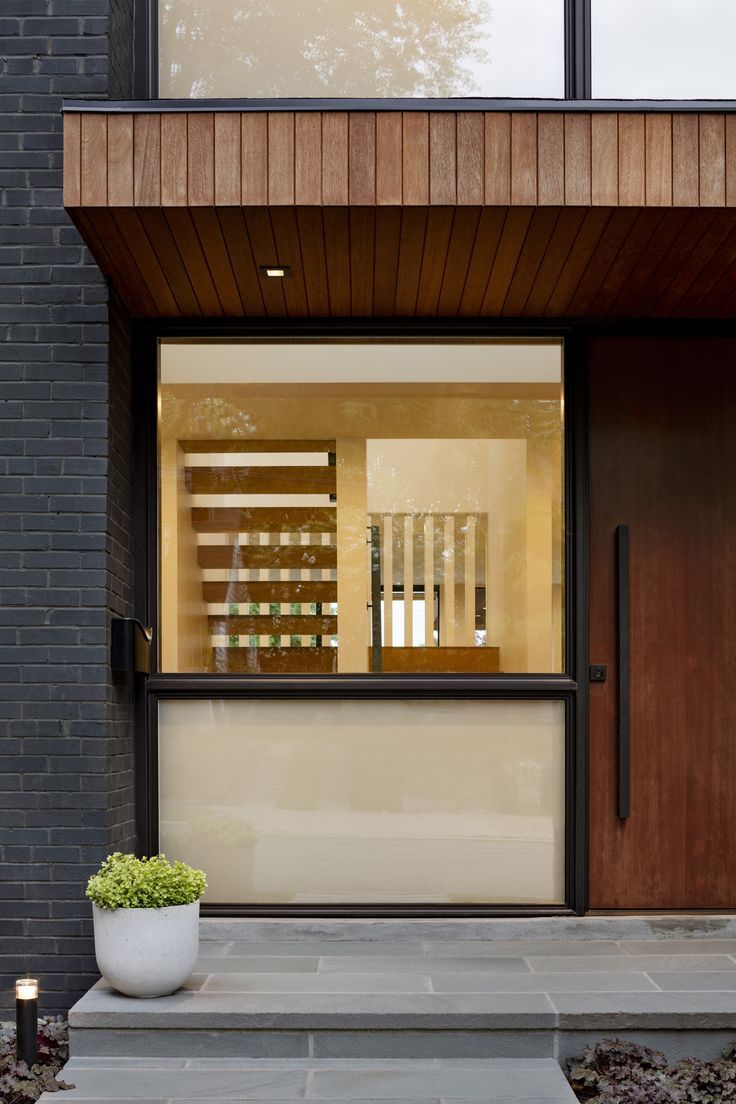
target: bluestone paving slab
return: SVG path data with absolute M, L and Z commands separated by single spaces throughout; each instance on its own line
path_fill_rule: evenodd
M 523 957 L 475 957 L 463 959 L 463 967 L 465 971 L 529 972 L 529 967 Z M 378 972 L 423 973 L 429 969 L 429 960 L 421 957 L 405 957 L 389 958 L 377 957 L 371 960 L 372 969 Z M 325 956 L 319 959 L 319 972 L 339 972 L 358 973 L 365 968 L 365 960 L 351 956 Z M 458 958 L 442 958 L 438 957 L 431 960 L 431 969 L 433 973 L 441 971 L 458 972 Z M 636 965 L 629 968 L 636 969 Z
M 676 972 L 699 971 L 712 972 L 736 970 L 736 962 L 727 955 L 703 954 L 684 954 L 651 956 L 647 955 L 619 957 L 615 956 L 529 956 L 524 960 L 533 971 L 543 973 L 571 971 L 610 972 L 620 970 L 626 972 L 640 971 L 647 973 L 651 971 L 671 971 Z
M 671 972 L 653 972 L 648 975 L 661 990 L 668 991 L 702 991 L 725 990 L 736 991 L 736 973 L 731 971 L 713 973 L 701 972 L 687 972 L 683 973 Z
M 528 1030 L 517 1028 L 513 1030 L 495 1028 L 491 1030 L 416 1030 L 316 1031 L 310 1032 L 311 1052 L 315 1058 L 384 1059 L 388 1058 L 435 1059 L 547 1058 L 555 1056 L 555 1031 L 551 1028 Z
M 736 1028 L 736 992 L 712 992 L 601 993 L 597 994 L 553 995 L 549 998 L 559 1015 L 560 1028 L 613 1030 L 618 1028 L 701 1029 Z
M 257 972 L 245 973 L 228 972 L 221 974 L 214 974 L 206 980 L 202 992 L 272 992 L 293 993 L 302 992 L 407 993 L 430 992 L 428 977 L 418 974 L 384 973 L 365 973 L 265 974 Z
M 291 955 L 302 956 L 334 954 L 372 957 L 423 955 L 424 944 L 420 941 L 376 941 L 342 940 L 338 942 L 325 940 L 315 941 L 235 941 L 225 944 L 223 954 L 226 958 L 233 955 L 258 956 L 269 955 L 277 958 Z M 209 943 L 202 943 L 203 950 L 207 950 Z
M 513 1101 L 536 1096 L 553 1098 L 559 1092 L 557 1099 L 563 1101 L 574 1099 L 559 1067 L 553 1059 L 540 1059 L 529 1061 L 471 1062 L 449 1068 L 440 1065 L 429 1067 L 419 1062 L 416 1070 L 381 1069 L 378 1062 L 375 1069 L 332 1070 L 320 1069 L 310 1073 L 308 1096 L 327 1099 L 336 1098 L 379 1100 L 389 1098 L 410 1099 L 414 1096 L 436 1096 L 481 1101 L 486 1100 Z
M 279 1069 L 230 1071 L 214 1068 L 206 1071 L 187 1069 L 137 1069 L 134 1065 L 127 1069 L 68 1068 L 61 1076 L 69 1078 L 76 1086 L 65 1095 L 65 1104 L 71 1104 L 76 1099 L 137 1101 L 142 1100 L 167 1100 L 173 1097 L 189 1101 L 212 1101 L 294 1099 L 304 1098 L 308 1073 L 304 1070 Z
M 245 1056 L 251 1058 L 300 1058 L 310 1054 L 310 1035 L 308 1031 L 269 1029 L 265 1030 L 227 1029 L 191 1029 L 185 1024 L 178 1029 L 162 1028 L 106 1028 L 72 1027 L 70 1031 L 70 1050 L 73 1055 L 134 1057 L 139 1055 L 179 1057 L 212 1056 Z
M 692 938 L 676 938 L 640 940 L 622 940 L 617 944 L 623 952 L 634 955 L 685 954 L 695 953 L 700 954 L 725 954 L 732 955 L 736 954 L 736 938 L 702 938 L 696 939 Z
M 621 992 L 656 991 L 657 985 L 644 974 L 635 972 L 530 974 L 476 973 L 442 973 L 435 975 L 430 972 L 430 982 L 434 992 L 470 993 L 475 992 L 537 993 L 594 992 L 604 991 Z M 736 988 L 736 972 L 734 974 L 734 988 Z
M 548 940 L 544 941 L 518 940 L 511 941 L 491 940 L 482 941 L 478 940 L 450 940 L 441 942 L 424 942 L 424 952 L 428 958 L 463 958 L 539 956 L 552 955 L 578 956 L 583 955 L 615 955 L 622 956 L 627 953 L 620 944 L 613 941 L 597 940 L 578 940 L 569 942 Z M 323 953 L 335 954 L 334 948 Z

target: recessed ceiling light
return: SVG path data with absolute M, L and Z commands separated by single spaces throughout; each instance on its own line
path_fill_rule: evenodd
M 291 276 L 291 269 L 289 266 L 275 265 L 260 265 L 260 271 L 261 275 L 272 278 L 285 278 Z

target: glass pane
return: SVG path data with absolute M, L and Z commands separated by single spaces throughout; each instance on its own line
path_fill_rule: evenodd
M 564 707 L 562 702 L 380 701 L 214 701 L 160 703 L 160 847 L 169 857 L 182 859 L 206 870 L 209 886 L 205 901 L 218 903 L 432 902 L 437 903 L 562 903 L 564 898 Z
M 419 97 L 508 96 L 561 97 L 564 93 L 564 7 L 561 0 L 378 0 L 366 4 L 351 0 L 241 0 L 159 0 L 160 96 L 165 97 Z
M 236 673 L 370 672 L 561 672 L 563 651 L 563 442 L 560 344 L 399 343 L 165 344 L 161 345 L 160 442 L 161 579 L 160 663 L 163 671 Z
M 592 91 L 595 98 L 729 99 L 736 97 L 736 71 L 733 58 L 736 38 L 736 6 L 731 0 L 625 0 L 592 0 Z

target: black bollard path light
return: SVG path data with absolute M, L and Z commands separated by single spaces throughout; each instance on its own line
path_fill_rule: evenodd
M 16 1056 L 19 1061 L 24 1061 L 30 1069 L 35 1064 L 37 1056 L 38 1008 L 38 979 L 24 978 L 16 981 Z

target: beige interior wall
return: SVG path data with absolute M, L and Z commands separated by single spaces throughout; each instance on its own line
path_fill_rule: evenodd
M 338 606 L 338 669 L 343 672 L 366 672 L 368 668 L 368 584 L 367 521 L 366 440 L 357 438 L 337 438 L 336 443 L 337 514 L 337 584 Z
M 161 551 L 160 600 L 161 611 L 161 670 L 172 672 L 198 672 L 211 668 L 207 613 L 203 597 L 201 572 L 197 560 L 197 538 L 191 524 L 190 496 L 185 484 L 184 457 L 177 440 L 164 436 L 160 442 L 160 529 Z

